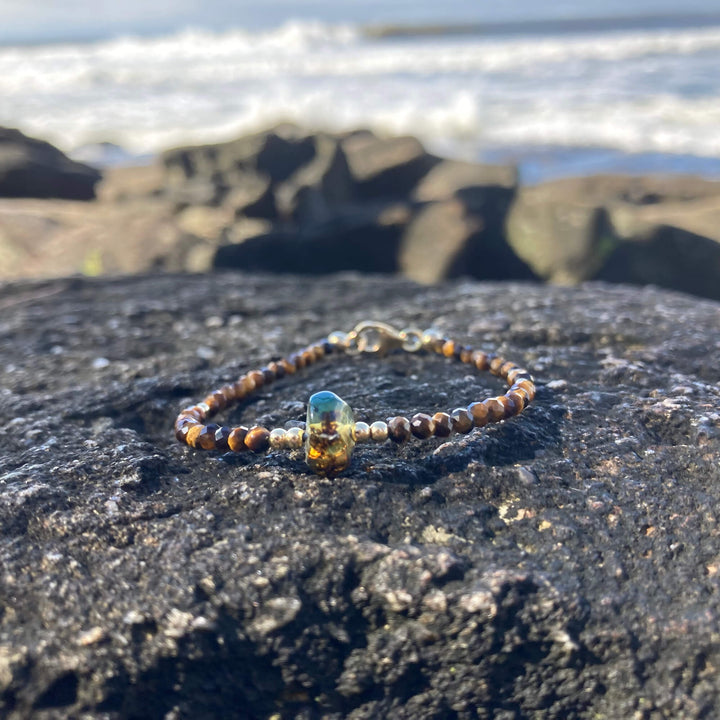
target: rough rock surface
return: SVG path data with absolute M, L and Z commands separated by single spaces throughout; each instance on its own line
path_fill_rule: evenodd
M 28 137 L 18 130 L 0 127 L 0 197 L 20 197 L 61 198 L 73 200 L 89 200 L 95 197 L 95 186 L 101 178 L 100 173 L 94 168 L 72 160 L 54 146 L 44 141 Z
M 0 716 L 9 720 L 63 718 L 424 719 L 449 718 L 710 718 L 720 714 L 720 334 L 720 305 L 664 291 L 590 285 L 574 289 L 515 284 L 460 283 L 424 289 L 404 281 L 351 275 L 323 280 L 231 275 L 56 281 L 0 285 Z M 517 419 L 447 440 L 358 449 L 347 474 L 330 481 L 308 474 L 301 459 L 283 454 L 224 456 L 178 446 L 169 430 L 179 408 L 248 369 L 367 316 L 400 323 L 435 324 L 448 334 L 528 365 L 539 379 L 537 402 Z M 454 406 L 499 391 L 495 380 L 444 359 L 404 355 L 336 358 L 276 384 L 227 417 L 276 424 L 301 418 L 310 392 L 330 388 L 352 404 L 361 420 Z

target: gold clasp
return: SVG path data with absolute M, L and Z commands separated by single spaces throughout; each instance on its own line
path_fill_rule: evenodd
M 358 323 L 348 335 L 350 346 L 355 352 L 375 353 L 383 355 L 393 350 L 400 349 L 413 353 L 422 347 L 422 331 L 412 328 L 407 328 L 399 330 L 386 323 L 375 321 L 366 320 Z

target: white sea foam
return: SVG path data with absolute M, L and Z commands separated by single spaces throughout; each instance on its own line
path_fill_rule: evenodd
M 429 143 L 477 148 L 511 144 L 599 145 L 631 152 L 655 151 L 720 157 L 720 28 L 674 31 L 608 33 L 595 35 L 510 38 L 450 37 L 371 40 L 353 27 L 294 22 L 272 31 L 253 33 L 237 30 L 220 33 L 187 31 L 163 38 L 126 38 L 90 44 L 0 48 L 0 122 L 52 140 L 66 148 L 109 139 L 137 153 L 155 152 L 175 144 L 223 139 L 282 120 L 337 129 L 368 125 L 384 132 L 418 134 Z

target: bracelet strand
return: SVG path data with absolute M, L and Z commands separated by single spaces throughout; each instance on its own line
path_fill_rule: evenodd
M 510 360 L 455 342 L 433 329 L 423 331 L 413 328 L 398 330 L 384 323 L 363 320 L 349 333 L 337 332 L 288 356 L 242 375 L 236 382 L 225 385 L 207 395 L 203 401 L 182 410 L 175 421 L 175 438 L 191 447 L 207 450 L 262 453 L 271 450 L 294 450 L 306 447 L 306 459 L 311 468 L 319 475 L 336 475 L 347 467 L 355 443 L 392 441 L 399 444 L 414 438 L 447 437 L 453 433 L 468 433 L 474 428 L 508 419 L 522 412 L 535 397 L 536 387 L 530 373 Z M 382 354 L 400 348 L 406 352 L 429 351 L 465 363 L 481 371 L 488 371 L 506 381 L 509 388 L 503 395 L 487 398 L 447 412 L 417 413 L 411 417 L 397 416 L 369 423 L 354 420 L 350 406 L 328 390 L 317 393 L 309 399 L 306 426 L 269 429 L 258 425 L 231 427 L 206 422 L 219 412 L 244 399 L 257 390 L 331 355 L 340 354 L 375 353 Z

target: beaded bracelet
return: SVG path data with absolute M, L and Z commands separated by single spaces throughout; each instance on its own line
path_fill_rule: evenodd
M 398 330 L 382 322 L 362 321 L 349 333 L 333 332 L 328 337 L 266 367 L 246 373 L 235 382 L 210 393 L 202 402 L 182 410 L 175 421 L 175 434 L 178 440 L 194 448 L 238 452 L 249 451 L 260 453 L 269 450 L 295 450 L 304 447 L 307 465 L 319 476 L 335 476 L 347 468 L 355 443 L 393 441 L 400 444 L 412 438 L 448 437 L 452 432 L 469 433 L 473 428 L 507 419 L 522 412 L 535 396 L 535 386 L 531 374 L 511 361 L 454 342 L 433 329 L 424 331 L 414 328 Z M 426 350 L 460 361 L 503 378 L 510 389 L 503 395 L 470 404 L 447 413 L 438 411 L 433 415 L 418 413 L 409 418 L 398 416 L 370 423 L 355 421 L 350 406 L 332 392 L 322 390 L 309 398 L 305 427 L 267 429 L 261 426 L 229 428 L 205 421 L 230 405 L 247 397 L 255 390 L 332 354 L 355 354 L 365 352 L 383 354 L 396 349 L 412 352 Z

